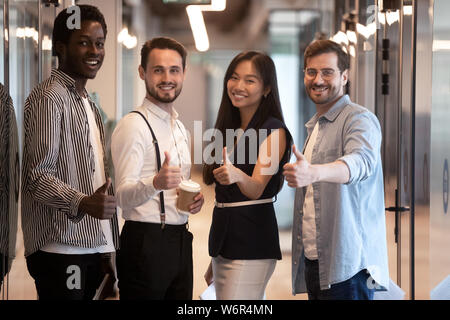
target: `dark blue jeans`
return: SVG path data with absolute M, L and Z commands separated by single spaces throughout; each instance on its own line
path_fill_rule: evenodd
M 330 289 L 322 290 L 320 289 L 319 274 L 319 267 L 318 260 L 311 260 L 305 259 L 305 277 L 308 295 L 308 300 L 373 300 L 374 289 L 369 289 L 367 282 L 369 275 L 366 270 L 362 270 L 351 278 L 345 281 L 331 285 Z

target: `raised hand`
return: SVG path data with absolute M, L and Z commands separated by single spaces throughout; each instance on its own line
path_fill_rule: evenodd
M 228 157 L 227 152 L 227 147 L 223 147 L 223 165 L 213 170 L 213 175 L 217 182 L 223 185 L 230 185 L 232 184 L 240 181 L 240 175 L 241 171 L 234 166 L 232 164 Z
M 174 167 L 169 165 L 170 161 L 170 154 L 166 151 L 164 151 L 165 159 L 158 174 L 154 177 L 153 184 L 156 189 L 161 190 L 167 190 L 177 188 L 181 181 L 181 171 L 180 167 Z
M 116 202 L 115 197 L 107 193 L 110 187 L 112 179 L 108 178 L 105 184 L 96 190 L 91 196 L 87 196 L 83 198 L 79 205 L 79 210 L 86 213 L 94 218 L 103 220 L 107 219 L 111 219 L 116 211 Z
M 293 152 L 296 157 L 296 162 L 292 163 L 288 163 L 283 166 L 283 174 L 288 182 L 288 186 L 295 188 L 303 187 L 311 184 L 316 181 L 314 168 L 310 164 L 302 153 L 296 149 L 295 145 L 293 145 Z

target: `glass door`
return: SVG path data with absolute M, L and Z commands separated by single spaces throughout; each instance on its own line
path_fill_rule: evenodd
M 15 226 L 10 228 L 10 247 L 15 249 L 15 258 L 8 276 L 9 280 L 8 293 L 8 299 L 34 300 L 37 296 L 33 280 L 28 272 L 24 255 L 24 248 L 22 231 L 20 227 L 20 199 L 19 190 L 21 154 L 23 137 L 22 128 L 23 109 L 25 101 L 33 88 L 41 81 L 49 76 L 54 62 L 51 53 L 51 43 L 52 27 L 55 16 L 55 7 L 51 5 L 47 6 L 42 1 L 2 0 L 4 4 L 4 11 L 9 18 L 7 22 L 9 33 L 9 41 L 3 41 L 9 46 L 5 52 L 10 54 L 5 60 L 4 66 L 10 71 L 5 79 L 9 80 L 9 92 L 15 108 L 13 114 L 17 120 L 18 127 L 13 121 L 15 137 L 9 148 L 11 155 L 11 165 L 13 169 L 15 182 L 11 178 L 10 184 L 14 182 L 14 194 L 10 193 L 10 225 Z M 11 214 L 12 209 L 15 214 Z
M 10 40 L 8 0 L 2 0 L 0 3 L 0 59 L 1 63 L 0 78 L 0 148 L 1 152 L 0 157 L 0 289 L 1 291 L 0 300 L 8 299 L 10 295 L 10 275 L 12 266 L 16 253 L 17 220 L 18 216 L 18 205 L 20 172 L 20 164 L 18 156 L 18 137 L 15 111 L 10 94 L 10 85 L 9 76 L 10 72 L 9 61 L 10 54 L 9 49 Z
M 389 256 L 390 277 L 404 292 L 404 299 L 416 299 L 417 283 L 424 283 L 416 276 L 423 273 L 424 264 L 416 265 L 417 261 L 426 260 L 427 228 L 428 211 L 426 194 L 428 177 L 426 173 L 428 162 L 429 147 L 427 129 L 428 120 L 426 113 L 427 105 L 422 80 L 427 79 L 427 65 L 428 60 L 426 39 L 430 36 L 427 30 L 429 24 L 428 1 L 413 1 L 403 0 L 380 7 L 379 20 L 377 59 L 378 63 L 377 75 L 376 114 L 379 116 L 383 132 L 383 145 L 382 149 L 384 172 L 387 233 Z M 422 287 L 419 292 L 424 292 Z
M 430 299 L 450 299 L 450 256 L 447 251 L 450 238 L 449 178 L 450 144 L 450 114 L 448 106 L 450 99 L 450 74 L 447 67 L 450 63 L 450 21 L 446 13 L 450 12 L 450 2 L 446 0 L 434 0 L 432 60 L 432 84 L 431 95 L 432 99 L 431 112 L 431 142 L 430 165 L 430 241 L 430 264 L 429 268 L 430 280 Z

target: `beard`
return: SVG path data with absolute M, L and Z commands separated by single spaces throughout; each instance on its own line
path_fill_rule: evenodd
M 175 92 L 173 96 L 171 96 L 171 93 L 167 93 L 163 95 L 162 95 L 153 87 L 149 86 L 147 82 L 146 83 L 146 90 L 148 95 L 149 95 L 157 101 L 161 102 L 162 103 L 171 103 L 176 100 L 176 99 L 179 95 L 181 93 L 182 87 L 179 87 L 179 88 L 175 86 Z M 161 85 L 165 85 L 163 84 L 158 84 Z
M 316 85 L 309 85 L 306 90 L 307 94 L 312 101 L 317 104 L 321 105 L 330 103 L 336 100 L 340 95 L 340 93 L 337 87 L 330 85 L 314 86 Z M 314 94 L 313 88 L 327 88 L 326 93 L 325 95 L 317 96 Z

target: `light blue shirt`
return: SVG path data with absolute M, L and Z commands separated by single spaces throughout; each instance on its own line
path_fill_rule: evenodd
M 309 138 L 317 121 L 319 122 L 319 132 L 313 148 L 311 164 L 323 164 L 341 160 L 348 166 L 350 178 L 347 184 L 320 182 L 312 184 L 315 210 L 316 236 L 319 267 L 319 276 L 321 289 L 328 289 L 330 285 L 347 280 L 365 268 L 371 273 L 367 284 L 376 289 L 387 289 L 389 282 L 386 235 L 383 177 L 380 151 L 382 136 L 379 122 L 375 115 L 365 108 L 352 102 L 347 95 L 343 95 L 328 112 L 318 118 L 316 114 L 306 125 Z M 296 192 L 292 238 L 292 276 L 293 294 L 306 292 L 304 253 L 302 238 L 303 202 L 306 188 L 298 188 Z

